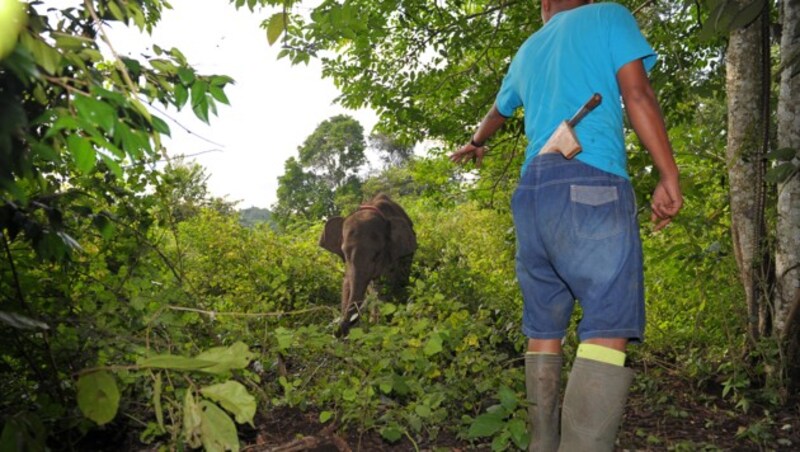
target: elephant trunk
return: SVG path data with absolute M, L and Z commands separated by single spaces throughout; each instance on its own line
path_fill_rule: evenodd
M 348 262 L 343 284 L 341 310 L 341 320 L 337 336 L 341 337 L 346 336 L 350 328 L 359 318 L 359 312 L 365 299 L 365 295 L 370 282 L 373 276 L 357 268 L 360 266 Z

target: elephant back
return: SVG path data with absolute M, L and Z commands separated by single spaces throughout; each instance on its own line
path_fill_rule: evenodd
M 378 209 L 390 224 L 390 233 L 392 244 L 392 253 L 395 258 L 411 255 L 416 251 L 417 246 L 416 235 L 413 228 L 413 223 L 403 208 L 384 194 L 379 194 L 372 199 L 368 204 Z

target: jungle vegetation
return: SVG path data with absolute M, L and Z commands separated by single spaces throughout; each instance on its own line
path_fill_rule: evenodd
M 509 205 L 525 146 L 521 116 L 514 117 L 494 140 L 481 170 L 454 167 L 445 156 L 466 141 L 494 98 L 514 50 L 541 25 L 537 1 L 509 0 L 231 0 L 229 5 L 262 16 L 268 42 L 281 48 L 281 62 L 300 65 L 317 58 L 341 92 L 338 101 L 347 108 L 371 107 L 381 118 L 372 132 L 344 114 L 323 122 L 285 165 L 276 205 L 269 212 L 245 211 L 208 193 L 205 169 L 172 158 L 161 142 L 171 126 L 159 111 L 189 109 L 202 120 L 211 123 L 231 77 L 198 72 L 178 49 L 154 46 L 152 56 L 117 56 L 105 30 L 109 23 L 151 33 L 169 3 L 163 0 L 85 0 L 68 7 L 45 0 L 24 2 L 28 18 L 15 46 L 0 64 L 0 450 L 131 448 L 234 450 L 257 441 L 249 434 L 276 410 L 295 409 L 338 431 L 378 435 L 386 444 L 435 445 L 440 437 L 502 450 L 526 447 L 520 296 L 514 276 L 514 237 Z M 657 179 L 634 132 L 627 130 L 629 166 L 640 208 L 645 255 L 648 318 L 647 343 L 631 350 L 631 364 L 640 371 L 634 388 L 658 417 L 685 419 L 668 389 L 676 386 L 703 407 L 746 421 L 720 441 L 754 449 L 797 446 L 799 423 L 786 423 L 774 413 L 797 413 L 800 360 L 800 176 L 800 4 L 792 0 L 623 0 L 662 59 L 650 75 L 663 109 L 681 174 L 686 206 L 673 225 L 655 234 L 648 225 L 648 199 Z M 379 191 L 393 196 L 414 220 L 418 242 L 407 302 L 378 304 L 378 321 L 362 321 L 345 340 L 333 338 L 343 266 L 316 244 L 325 218 L 352 210 Z M 658 437 L 662 433 L 634 425 L 639 440 L 655 448 L 686 450 L 722 448 L 712 439 Z M 362 168 L 369 152 L 379 153 L 385 165 L 368 173 Z M 409 151 L 422 142 L 434 144 L 425 157 Z M 574 349 L 577 338 L 569 336 L 565 347 Z

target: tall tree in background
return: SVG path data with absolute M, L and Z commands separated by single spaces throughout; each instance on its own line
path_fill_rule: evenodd
M 408 161 L 413 154 L 414 148 L 413 146 L 403 142 L 395 137 L 384 133 L 374 133 L 369 138 L 369 144 L 371 148 L 377 152 L 382 163 L 384 169 L 400 165 Z
M 728 128 L 727 133 L 727 154 L 732 224 L 732 237 L 736 258 L 745 292 L 748 311 L 748 333 L 754 341 L 768 333 L 769 317 L 766 307 L 764 285 L 766 281 L 765 267 L 767 254 L 763 248 L 765 231 L 764 214 L 765 193 L 764 186 L 765 164 L 762 138 L 768 125 L 764 120 L 769 114 L 763 110 L 770 91 L 765 94 L 763 34 L 765 29 L 762 25 L 768 18 L 768 14 L 760 14 L 756 19 L 741 27 L 731 27 L 728 50 L 726 57 L 727 75 Z M 733 6 L 741 11 L 753 2 L 746 0 L 736 0 Z M 720 2 L 719 8 L 724 8 L 728 2 Z
M 787 355 L 796 378 L 800 365 L 800 205 L 800 177 L 797 172 L 800 167 L 800 1 L 782 1 L 782 23 L 780 88 L 777 119 L 778 150 L 788 150 L 787 156 L 790 161 L 784 164 L 788 171 L 788 178 L 778 183 L 778 213 L 776 233 L 776 260 L 775 264 L 777 288 L 775 307 L 776 320 L 775 325 L 787 347 Z
M 344 206 L 359 202 L 361 193 L 358 172 L 366 161 L 365 152 L 366 148 L 362 125 L 350 116 L 338 115 L 323 121 L 298 149 L 299 158 L 290 157 L 286 162 L 284 175 L 279 177 L 278 200 L 273 208 L 278 224 L 285 225 L 292 219 L 317 220 L 333 215 Z
M 323 181 L 327 188 L 334 192 L 347 185 L 366 161 L 364 133 L 361 124 L 350 116 L 338 115 L 322 122 L 298 149 L 300 164 Z

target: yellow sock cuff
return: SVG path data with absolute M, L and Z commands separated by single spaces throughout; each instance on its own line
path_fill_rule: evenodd
M 626 354 L 623 352 L 599 345 L 583 343 L 579 345 L 577 352 L 577 357 L 606 363 L 622 367 L 625 364 Z
M 556 353 L 544 352 L 540 352 L 526 351 L 525 355 L 548 355 L 557 356 L 560 355 Z

